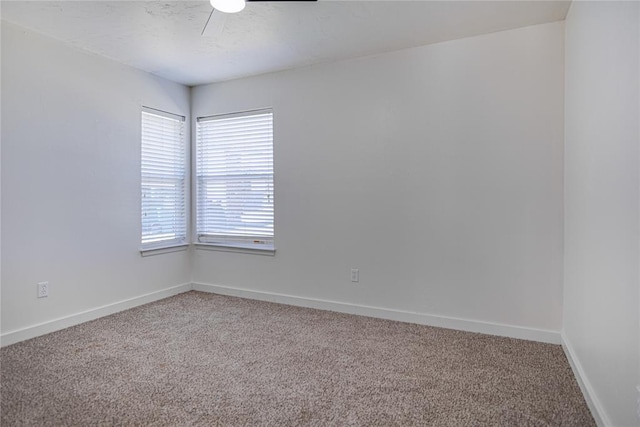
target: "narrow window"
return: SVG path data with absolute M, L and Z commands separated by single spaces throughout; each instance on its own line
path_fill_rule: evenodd
M 185 117 L 143 107 L 141 123 L 141 213 L 142 220 L 141 249 L 145 250 L 187 244 L 187 167 L 186 163 L 187 151 L 185 136 Z
M 197 208 L 196 223 L 198 243 L 255 249 L 273 250 L 274 246 L 274 186 L 273 155 L 273 115 L 271 109 L 198 118 L 196 144 Z

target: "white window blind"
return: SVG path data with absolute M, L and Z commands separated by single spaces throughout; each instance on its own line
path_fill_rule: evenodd
M 196 225 L 198 242 L 205 243 L 261 249 L 272 249 L 274 240 L 274 196 L 273 173 L 273 115 L 271 109 L 248 112 L 197 118 L 196 166 L 197 184 L 197 206 Z
M 152 249 L 186 243 L 187 229 L 186 155 L 187 151 L 185 136 L 185 117 L 144 107 L 142 112 L 141 159 L 141 202 L 142 224 L 141 249 Z

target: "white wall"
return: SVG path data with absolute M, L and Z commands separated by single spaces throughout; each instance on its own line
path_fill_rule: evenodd
M 573 2 L 566 21 L 565 140 L 565 273 L 564 294 L 564 339 L 573 354 L 584 381 L 604 422 L 619 426 L 637 425 L 639 421 L 635 418 L 636 384 L 640 384 L 638 294 L 639 278 L 639 134 L 640 119 L 639 96 L 640 4 L 636 2 Z
M 556 22 L 358 59 L 192 88 L 192 117 L 273 106 L 275 121 L 275 160 L 276 240 L 277 254 L 273 257 L 199 250 L 194 253 L 194 281 L 199 282 L 290 295 L 554 331 L 560 331 L 562 298 L 563 22 Z M 360 284 L 350 284 L 350 267 L 360 268 Z
M 2 334 L 51 320 L 156 291 L 190 281 L 189 253 L 182 252 L 142 258 L 139 252 L 140 230 L 140 106 L 145 105 L 187 115 L 189 111 L 189 89 L 185 87 L 99 57 L 73 50 L 53 40 L 2 22 L 2 253 Z M 36 283 L 40 281 L 50 281 L 50 297 L 36 299 Z

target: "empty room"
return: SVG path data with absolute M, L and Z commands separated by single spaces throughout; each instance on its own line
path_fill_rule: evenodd
M 24 1 L 1 1 L 0 220 L 0 422 L 2 426 L 182 425 L 223 426 L 640 426 L 640 1 L 355 1 L 304 0 L 96 1 Z

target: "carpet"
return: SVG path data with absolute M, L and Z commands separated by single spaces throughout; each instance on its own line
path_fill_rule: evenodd
M 494 425 L 515 426 L 588 426 L 595 425 L 560 346 L 297 307 L 192 291 L 0 349 L 0 421 L 3 426 L 27 425 L 42 426 L 139 425 L 302 426 L 473 426 Z

